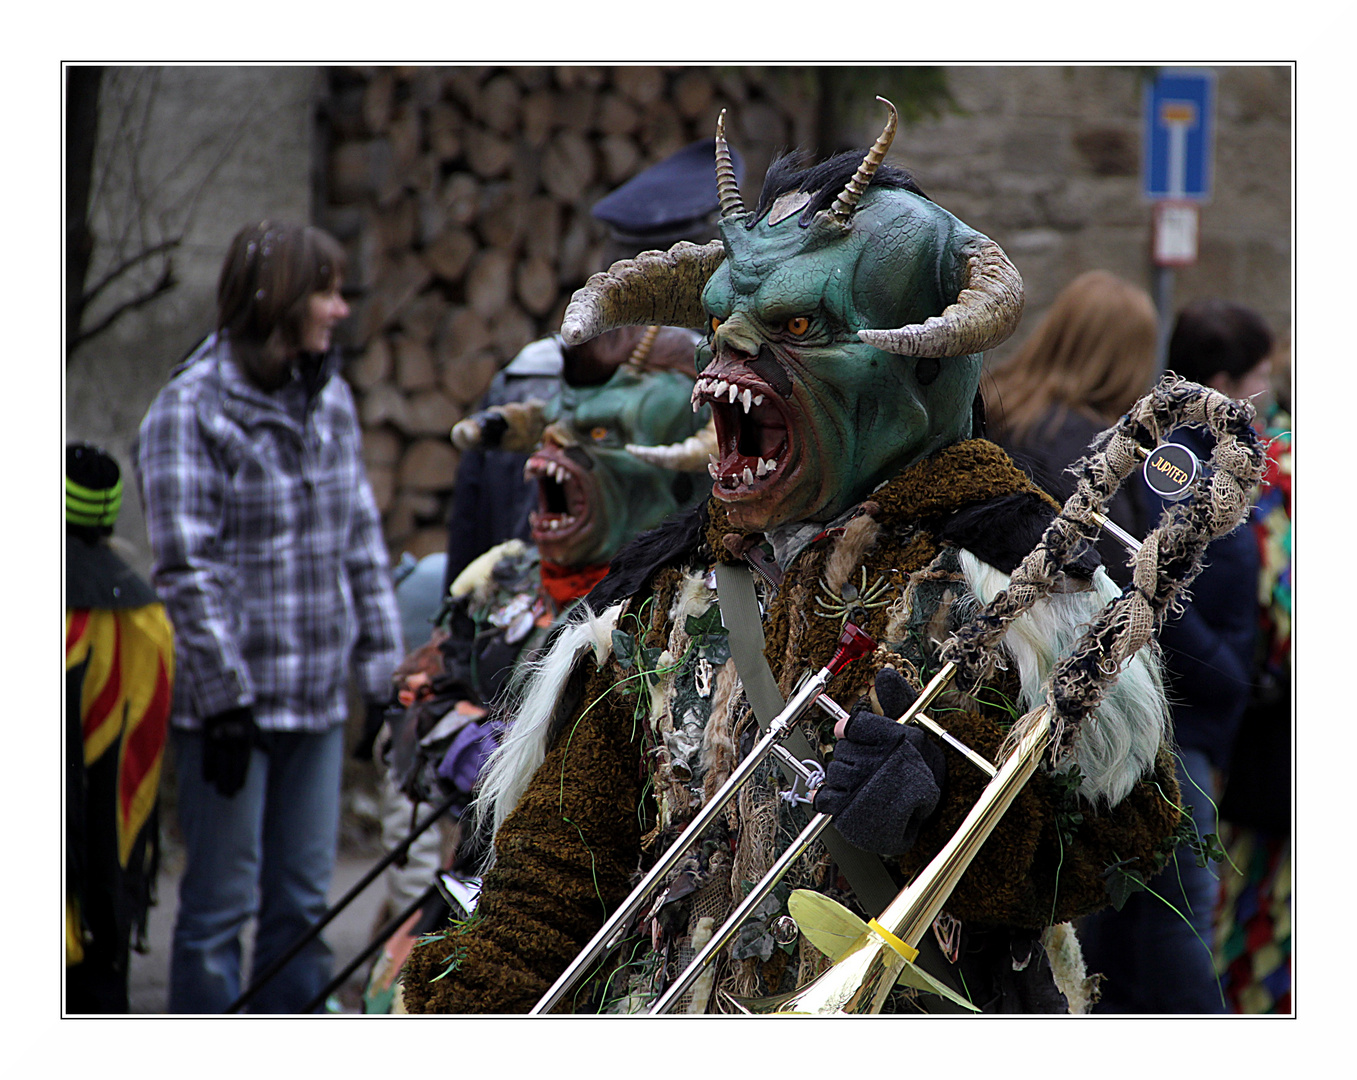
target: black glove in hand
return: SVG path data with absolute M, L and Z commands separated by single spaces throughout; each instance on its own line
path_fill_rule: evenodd
M 257 742 L 258 732 L 251 707 L 242 706 L 205 718 L 203 724 L 202 774 L 204 781 L 215 786 L 222 797 L 231 798 L 238 792 L 245 782 L 252 750 Z
M 351 752 L 352 758 L 359 761 L 373 761 L 375 744 L 384 723 L 388 704 L 374 701 L 367 704 L 363 729 Z
M 853 713 L 835 747 L 834 756 L 813 802 L 816 811 L 832 815 L 839 833 L 853 846 L 882 855 L 901 855 L 913 845 L 920 826 L 938 805 L 946 765 L 941 751 L 919 727 L 894 722 L 910 706 L 916 696 L 900 673 L 888 668 L 879 673 L 875 682 L 877 696 L 890 718 L 861 709 Z

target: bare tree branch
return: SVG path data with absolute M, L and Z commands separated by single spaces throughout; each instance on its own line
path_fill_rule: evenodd
M 81 307 L 88 307 L 103 290 L 136 266 L 155 255 L 178 247 L 183 237 L 175 237 L 160 242 L 126 259 L 117 266 L 108 271 L 100 281 L 81 295 Z
M 67 359 L 80 344 L 104 332 L 124 315 L 145 305 L 177 285 L 173 272 L 172 261 L 167 258 L 161 274 L 152 288 L 120 304 L 116 307 L 94 326 L 77 334 L 74 339 L 67 342 Z

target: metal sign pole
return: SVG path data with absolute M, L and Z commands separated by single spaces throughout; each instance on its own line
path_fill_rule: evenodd
M 1174 301 L 1175 267 L 1195 264 L 1197 257 L 1198 207 L 1210 197 L 1214 76 L 1208 71 L 1169 70 L 1164 70 L 1146 91 L 1144 141 L 1145 148 L 1144 197 L 1153 204 L 1152 249 L 1154 298 L 1158 316 L 1156 351 L 1157 374 L 1162 376 L 1167 366 L 1167 353 L 1175 311 Z

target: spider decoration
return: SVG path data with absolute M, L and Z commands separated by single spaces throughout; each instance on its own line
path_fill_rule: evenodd
M 868 611 L 885 607 L 890 603 L 889 582 L 885 575 L 880 576 L 868 587 L 867 582 L 867 569 L 863 566 L 861 576 L 861 589 L 849 581 L 845 583 L 837 596 L 822 576 L 820 583 L 824 596 L 819 595 L 815 597 L 817 605 L 824 610 L 815 612 L 819 617 L 840 619 L 841 625 L 851 621 L 860 626 L 865 625 Z

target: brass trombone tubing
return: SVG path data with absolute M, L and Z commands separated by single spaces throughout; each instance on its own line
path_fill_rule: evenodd
M 1030 762 L 1020 781 L 1009 790 L 1010 779 L 999 780 L 1002 772 L 927 716 L 923 711 L 941 694 L 956 672 L 956 663 L 948 662 L 937 672 L 897 723 L 917 723 L 944 741 L 993 778 L 965 822 L 910 888 L 901 893 L 877 921 L 888 929 L 899 905 L 911 906 L 927 900 L 921 911 L 931 911 L 925 920 L 909 919 L 909 926 L 895 935 L 914 947 L 940 910 L 959 877 L 1033 770 L 1049 738 L 1049 716 L 1038 725 L 1047 735 L 1034 755 L 1028 749 L 1028 738 L 1005 764 L 1012 764 L 1026 752 Z M 667 1012 L 732 938 L 752 910 L 762 901 L 830 822 L 830 817 L 818 813 L 738 906 L 659 998 L 645 1011 L 656 1016 Z M 895 975 L 884 981 L 885 971 L 864 973 L 873 1001 L 879 994 L 878 1010 L 901 968 L 893 956 L 880 957 L 886 968 L 894 967 Z M 1142 545 L 1098 512 L 1092 517 L 1134 553 Z M 946 877 L 946 890 L 936 894 L 923 892 L 936 884 L 944 866 L 951 857 L 962 860 L 957 871 Z M 832 701 L 821 701 L 822 707 L 837 719 L 844 719 L 849 715 Z M 1001 805 L 995 801 L 1001 791 L 1005 794 Z M 852 953 L 840 963 L 852 964 Z M 868 961 L 868 967 L 882 967 L 879 963 Z
M 668 1012 L 677 1000 L 697 979 L 719 950 L 728 943 L 748 916 L 832 820 L 829 815 L 817 813 L 730 915 L 660 997 L 646 1010 L 648 1014 L 659 1015 Z M 901 724 L 917 722 L 939 735 L 993 778 L 997 771 L 993 765 L 923 715 L 923 710 L 940 695 L 956 671 L 956 664 L 948 663 L 932 678 L 909 708 L 895 722 Z M 848 714 L 832 701 L 821 699 L 821 706 L 837 719 L 845 719 Z
M 1106 514 L 1099 512 L 1092 512 L 1090 515 L 1097 524 L 1116 539 L 1133 554 L 1137 553 L 1142 547 L 1142 543 L 1124 530 L 1109 518 Z
M 910 886 L 901 892 L 877 919 L 879 926 L 911 948 L 916 947 L 979 850 L 1035 770 L 1051 738 L 1051 709 L 1045 704 L 1032 717 L 1031 726 L 991 780 L 957 831 Z M 907 962 L 894 943 L 872 927 L 828 970 L 774 1010 L 775 1014 L 840 1015 L 878 1013 Z
M 775 861 L 760 881 L 730 914 L 727 919 L 658 999 L 646 1010 L 646 1014 L 659 1015 L 667 1013 L 682 994 L 695 982 L 715 956 L 732 938 L 749 915 L 832 820 L 828 814 L 817 813 L 793 842 Z
M 688 826 L 581 951 L 530 1011 L 528 1015 L 542 1015 L 556 1006 L 585 969 L 602 955 L 613 943 L 613 939 L 633 918 L 656 885 L 682 858 L 743 784 L 802 715 L 819 700 L 829 680 L 837 669 L 827 665 L 808 678 L 769 725 L 765 733 L 749 754 L 732 772 L 727 780 L 697 814 Z
M 1036 768 L 1052 735 L 1050 705 L 1042 705 L 1031 722 L 1031 726 L 1008 757 L 956 832 L 913 883 L 878 917 L 878 921 L 910 945 L 915 946 L 940 912 L 960 873 L 964 871 Z M 950 867 L 955 875 L 949 881 L 943 874 Z

